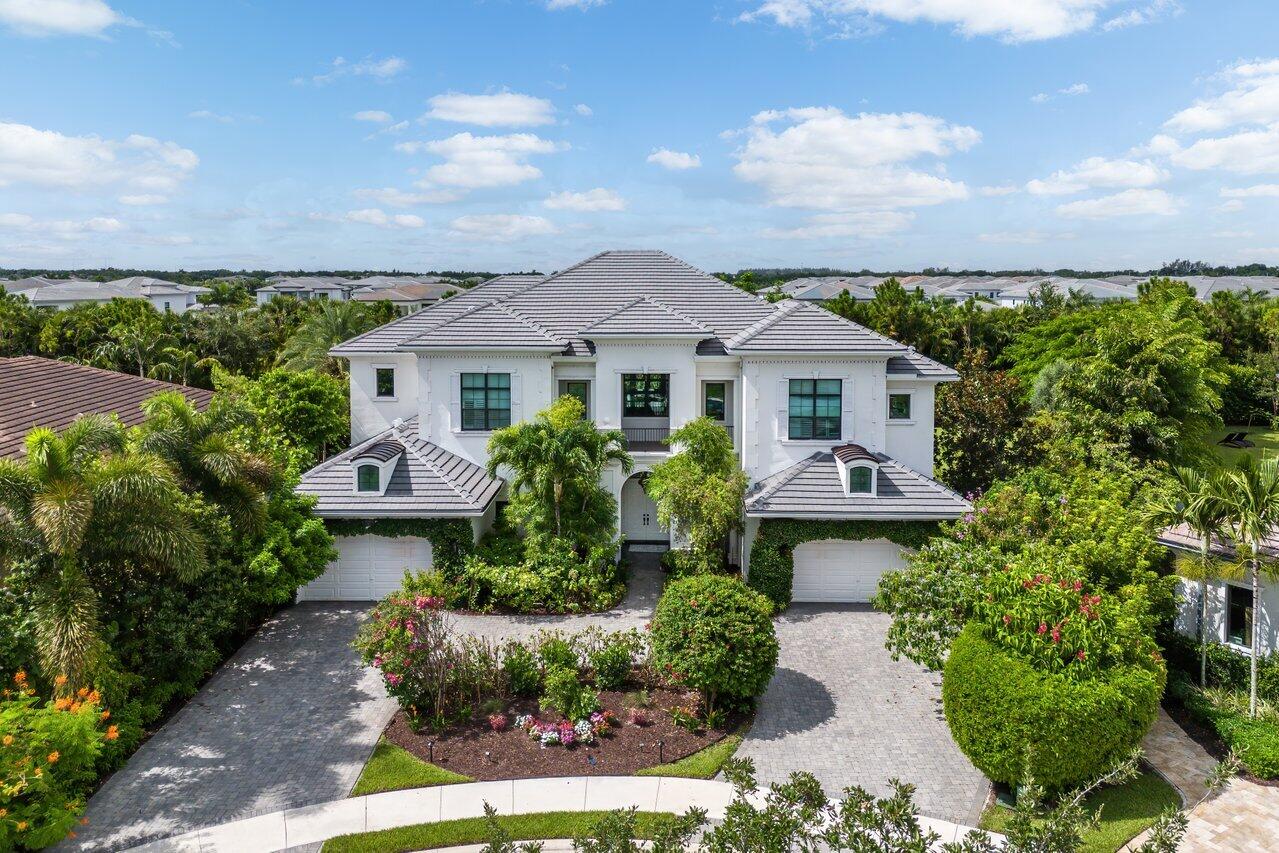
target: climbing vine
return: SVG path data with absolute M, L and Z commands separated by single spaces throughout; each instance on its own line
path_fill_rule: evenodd
M 325 519 L 326 526 L 331 534 L 337 536 L 376 535 L 388 537 L 416 536 L 429 540 L 432 546 L 434 567 L 447 574 L 452 575 L 459 571 L 466 556 L 474 549 L 474 536 L 470 518 L 380 518 L 376 519 Z
M 885 539 L 906 548 L 919 548 L 939 532 L 938 522 L 932 521 L 822 520 L 794 519 L 765 519 L 761 523 L 751 551 L 748 584 L 768 597 L 773 603 L 775 611 L 781 611 L 790 604 L 794 569 L 793 554 L 795 547 L 805 542 L 824 539 L 859 541 L 871 539 Z

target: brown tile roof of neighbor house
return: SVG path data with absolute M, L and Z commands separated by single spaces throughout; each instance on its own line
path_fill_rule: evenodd
M 82 365 L 32 356 L 10 358 L 0 358 L 0 458 L 18 458 L 24 454 L 23 444 L 27 433 L 38 425 L 60 430 L 73 422 L 78 415 L 92 413 L 115 413 L 126 426 L 142 422 L 141 404 L 156 393 L 168 390 L 178 390 L 200 408 L 207 406 L 214 392 Z

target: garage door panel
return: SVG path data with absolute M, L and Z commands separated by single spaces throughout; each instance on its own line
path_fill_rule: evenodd
M 432 549 L 429 540 L 418 537 L 388 537 L 369 535 L 336 537 L 335 547 L 339 554 L 338 559 L 329 565 L 323 575 L 299 590 L 297 600 L 341 600 L 358 601 L 379 600 L 399 588 L 406 568 L 416 573 L 432 568 Z
M 884 573 L 904 566 L 900 547 L 885 540 L 850 541 L 836 540 L 820 540 L 801 544 L 794 549 L 793 600 L 797 602 L 867 602 L 874 596 L 880 576 Z

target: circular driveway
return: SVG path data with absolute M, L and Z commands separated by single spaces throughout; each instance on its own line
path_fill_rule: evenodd
M 795 769 L 813 773 L 832 797 L 855 784 L 880 797 L 890 793 L 888 779 L 896 778 L 916 786 L 915 802 L 921 814 L 975 827 L 989 791 L 988 781 L 962 754 L 950 736 L 942 711 L 939 676 L 905 660 L 893 661 L 883 646 L 890 618 L 866 605 L 794 604 L 774 621 L 781 649 L 777 672 L 758 706 L 756 720 L 737 754 L 754 760 L 760 783 L 782 781 Z

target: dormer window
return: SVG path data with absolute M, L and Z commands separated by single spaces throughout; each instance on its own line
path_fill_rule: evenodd
M 859 465 L 848 468 L 848 494 L 873 494 L 874 470 L 868 466 Z
M 380 465 L 370 464 L 363 464 L 358 466 L 357 473 L 357 490 L 360 492 L 381 492 L 380 484 L 381 470 Z

